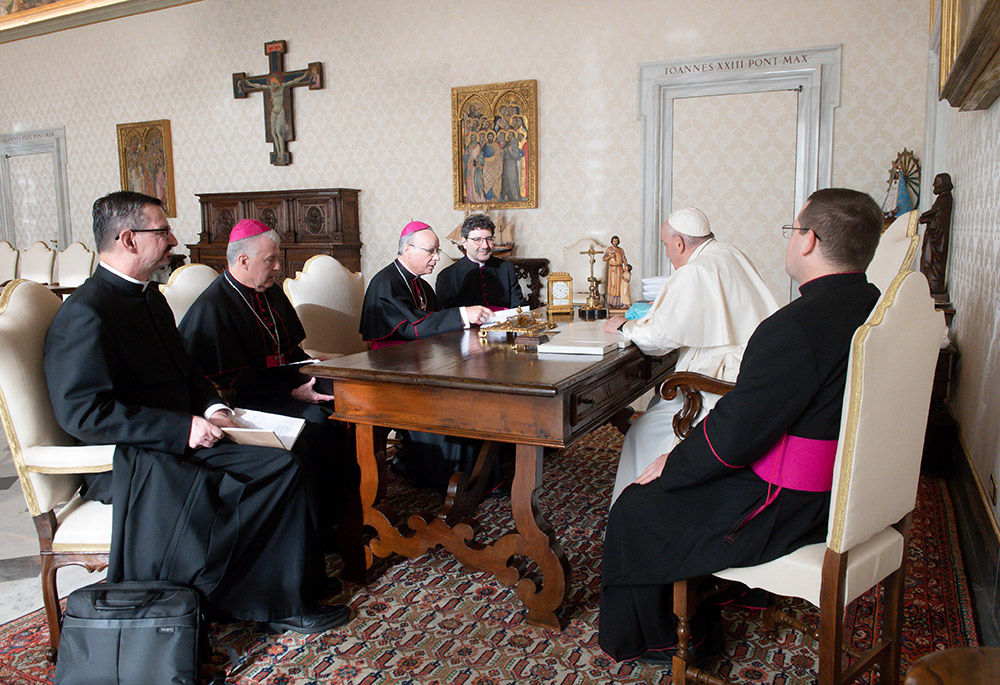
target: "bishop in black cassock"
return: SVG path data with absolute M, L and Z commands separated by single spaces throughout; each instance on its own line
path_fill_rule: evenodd
M 113 529 L 108 571 L 109 581 L 164 579 L 189 584 L 202 593 L 213 616 L 270 622 L 273 626 L 305 633 L 321 632 L 347 621 L 350 612 L 344 607 L 319 605 L 325 582 L 312 489 L 296 454 L 283 450 L 216 443 L 222 435 L 220 425 L 232 424 L 215 390 L 185 351 L 167 302 L 148 277 L 168 259 L 175 241 L 157 198 L 119 191 L 97 201 L 94 207 L 95 239 L 102 262 L 95 273 L 60 307 L 46 338 L 44 368 L 55 415 L 62 428 L 85 444 L 117 444 L 112 472 L 89 475 L 83 496 L 113 503 Z
M 815 192 L 801 212 L 789 244 L 786 266 L 792 278 L 802 283 L 801 296 L 762 322 L 748 342 L 736 385 L 670 454 L 659 457 L 619 498 L 610 510 L 603 555 L 599 644 L 616 661 L 671 649 L 677 643 L 672 614 L 672 583 L 736 566 L 756 565 L 825 539 L 830 501 L 830 491 L 851 340 L 876 303 L 880 292 L 863 275 L 877 244 L 882 222 L 879 208 L 869 196 L 840 188 Z M 779 459 L 797 459 L 819 485 L 789 484 L 769 465 Z M 862 247 L 845 257 L 836 248 L 849 233 Z M 841 224 L 825 218 L 831 208 L 850 219 Z
M 462 223 L 461 234 L 465 257 L 444 269 L 438 276 L 436 282 L 437 294 L 444 308 L 466 305 L 482 305 L 494 310 L 514 308 L 527 304 L 522 292 L 512 264 L 492 255 L 495 226 L 487 214 L 469 214 Z
M 359 330 L 372 349 L 407 342 L 489 321 L 491 314 L 487 308 L 473 305 L 442 309 L 432 287 L 421 276 L 432 272 L 439 259 L 438 239 L 428 224 L 416 221 L 408 223 L 401 233 L 397 259 L 377 273 L 371 280 L 365 293 Z M 446 492 L 449 479 L 457 470 L 471 475 L 481 441 L 412 431 L 402 431 L 403 444 L 397 456 L 396 467 L 411 483 Z
M 234 406 L 303 418 L 307 423 L 292 449 L 303 459 L 315 484 L 324 528 L 335 524 L 344 510 L 348 497 L 357 490 L 359 479 L 352 438 L 345 424 L 328 418 L 333 411 L 333 397 L 315 392 L 313 378 L 301 374 L 293 363 L 309 359 L 300 345 L 306 334 L 293 307 L 281 288 L 274 285 L 274 277 L 280 267 L 279 237 L 266 224 L 253 220 L 242 220 L 231 230 L 227 270 L 206 288 L 187 311 L 178 326 L 187 351 Z

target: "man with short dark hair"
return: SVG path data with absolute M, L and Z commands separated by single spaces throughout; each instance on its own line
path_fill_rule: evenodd
M 227 269 L 199 295 L 177 326 L 189 354 L 234 406 L 305 419 L 306 424 L 291 450 L 302 457 L 314 483 L 324 531 L 336 524 L 359 480 L 353 442 L 344 423 L 328 419 L 333 410 L 334 397 L 315 391 L 315 378 L 300 374 L 299 367 L 289 365 L 309 358 L 300 345 L 306 335 L 293 306 L 274 279 L 281 267 L 280 236 L 261 221 L 243 219 L 232 228 L 227 249 Z
M 674 581 L 700 577 L 729 567 L 756 565 L 825 539 L 835 456 L 851 341 L 856 329 L 865 321 L 879 297 L 878 289 L 867 282 L 864 272 L 878 243 L 883 222 L 879 206 L 866 194 L 847 189 L 824 189 L 811 195 L 792 227 L 782 227 L 790 239 L 786 252 L 786 271 L 800 286 L 801 296 L 763 321 L 748 342 L 736 385 L 671 453 L 660 455 L 618 499 L 610 510 L 603 555 L 599 644 L 615 661 L 637 658 L 666 661 L 676 643 L 671 586 Z
M 167 263 L 176 242 L 159 199 L 133 192 L 115 192 L 96 201 L 93 209 L 95 241 L 101 262 L 96 271 L 59 309 L 46 336 L 44 367 L 53 409 L 59 426 L 85 444 L 116 444 L 113 472 L 87 475 L 82 496 L 114 504 L 108 580 L 170 580 L 190 585 L 202 593 L 213 618 L 267 621 L 272 627 L 304 633 L 324 632 L 349 620 L 347 607 L 319 604 L 326 583 L 312 490 L 295 454 L 282 450 L 220 443 L 222 428 L 235 425 L 225 405 L 185 350 L 166 301 L 150 278 L 154 271 Z
M 488 215 L 475 212 L 464 219 L 461 229 L 462 243 L 466 256 L 444 269 L 437 277 L 436 291 L 443 307 L 467 305 L 483 305 L 495 311 L 518 307 L 526 304 L 512 264 L 492 255 L 495 225 Z

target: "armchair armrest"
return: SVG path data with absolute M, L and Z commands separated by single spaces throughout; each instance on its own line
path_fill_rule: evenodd
M 679 391 L 683 394 L 684 404 L 680 411 L 673 418 L 673 430 L 679 439 L 684 439 L 691 432 L 694 420 L 702 409 L 702 393 L 706 392 L 721 395 L 725 394 L 734 387 L 735 383 L 723 381 L 706 375 L 690 372 L 676 372 L 667 376 L 661 385 L 659 391 L 660 396 L 666 400 L 673 400 Z
M 111 471 L 115 449 L 115 445 L 54 446 L 48 445 L 39 445 L 23 449 L 23 458 L 26 469 L 31 472 L 54 474 L 78 474 Z

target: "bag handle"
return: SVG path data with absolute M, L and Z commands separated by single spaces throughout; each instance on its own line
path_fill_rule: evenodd
M 98 611 L 136 610 L 162 598 L 164 594 L 161 590 L 136 591 L 117 591 L 116 596 L 109 598 L 108 591 L 104 590 L 95 594 L 93 605 Z

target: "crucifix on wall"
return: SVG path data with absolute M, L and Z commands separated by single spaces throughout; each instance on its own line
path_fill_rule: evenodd
M 265 42 L 264 51 L 269 60 L 269 73 L 257 76 L 248 76 L 242 72 L 233 74 L 234 97 L 238 99 L 247 98 L 251 92 L 262 91 L 264 95 L 264 122 L 267 142 L 273 143 L 273 150 L 270 155 L 270 164 L 282 166 L 290 164 L 291 155 L 287 148 L 287 142 L 294 140 L 293 88 L 308 84 L 309 90 L 322 89 L 322 62 L 309 63 L 306 69 L 295 71 L 283 71 L 283 57 L 286 50 L 286 40 Z

